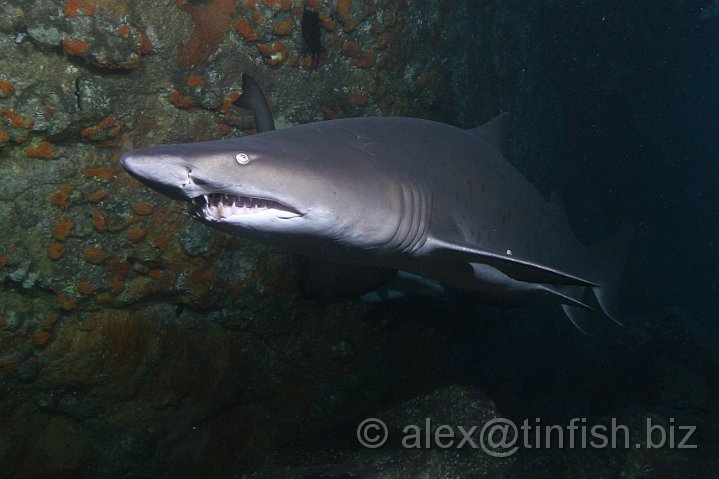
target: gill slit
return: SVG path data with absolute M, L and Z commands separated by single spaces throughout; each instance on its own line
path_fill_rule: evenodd
M 421 248 L 426 241 L 429 224 L 429 216 L 431 209 L 427 207 L 432 202 L 422 190 L 417 188 L 411 183 L 402 183 L 401 188 L 400 215 L 398 224 L 393 237 L 383 246 L 389 249 L 403 253 L 410 254 Z

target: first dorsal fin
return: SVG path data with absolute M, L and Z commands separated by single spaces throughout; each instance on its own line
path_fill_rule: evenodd
M 482 138 L 489 143 L 499 151 L 503 153 L 511 123 L 511 113 L 505 112 L 496 117 L 479 127 L 467 130 Z
M 257 131 L 261 133 L 275 129 L 273 117 L 265 96 L 258 82 L 247 73 L 242 73 L 242 85 L 243 93 L 233 104 L 239 107 L 249 110 L 254 114 Z

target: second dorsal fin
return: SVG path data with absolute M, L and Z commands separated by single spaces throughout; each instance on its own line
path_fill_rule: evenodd
M 499 151 L 503 152 L 505 148 L 507 138 L 511 123 L 511 113 L 505 112 L 494 118 L 481 126 L 467 130 L 482 138 L 489 143 Z

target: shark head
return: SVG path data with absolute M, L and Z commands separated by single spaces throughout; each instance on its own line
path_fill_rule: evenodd
M 206 222 L 252 229 L 270 230 L 298 226 L 299 221 L 289 222 L 284 220 L 299 220 L 310 211 L 311 205 L 284 189 L 280 178 L 270 181 L 271 172 L 266 168 L 258 168 L 255 164 L 259 157 L 257 153 L 234 148 L 225 141 L 189 144 L 160 146 L 138 150 L 124 154 L 121 159 L 121 165 L 133 176 L 154 189 L 174 199 L 187 200 L 194 216 Z
M 322 143 L 322 136 L 315 137 L 312 130 L 303 132 L 301 126 L 230 140 L 150 147 L 129 152 L 122 156 L 121 163 L 130 174 L 154 189 L 175 199 L 186 200 L 193 215 L 203 221 L 222 230 L 269 239 L 282 238 L 282 246 L 288 250 L 288 236 L 350 246 L 354 249 L 369 249 L 387 247 L 404 227 L 406 210 L 406 191 L 379 169 L 344 152 L 315 146 Z

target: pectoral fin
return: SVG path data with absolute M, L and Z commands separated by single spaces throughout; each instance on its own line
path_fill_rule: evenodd
M 470 263 L 483 263 L 493 267 L 515 280 L 531 283 L 594 287 L 599 286 L 588 280 L 554 268 L 504 253 L 480 249 L 470 245 L 449 242 L 434 238 L 430 238 L 425 245 L 426 255 L 434 256 L 439 259 L 459 261 Z

